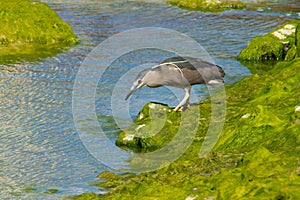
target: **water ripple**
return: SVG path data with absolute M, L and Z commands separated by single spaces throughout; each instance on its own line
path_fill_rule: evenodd
M 275 27 L 293 17 L 286 14 L 283 10 L 277 11 L 280 6 L 284 5 L 296 12 L 299 6 L 299 2 L 273 4 L 273 12 L 258 12 L 254 9 L 238 11 L 227 11 L 220 13 L 207 13 L 185 10 L 159 2 L 154 3 L 127 1 L 89 1 L 73 3 L 69 1 L 58 0 L 49 5 L 63 18 L 70 23 L 81 41 L 81 43 L 70 50 L 40 62 L 0 66 L 0 139 L 1 143 L 0 159 L 1 167 L 0 176 L 1 190 L 0 199 L 60 199 L 69 194 L 78 194 L 91 191 L 104 192 L 87 184 L 96 180 L 96 174 L 107 168 L 98 163 L 87 151 L 79 139 L 74 126 L 71 106 L 73 85 L 79 67 L 86 55 L 96 46 L 107 38 L 117 33 L 134 28 L 153 26 L 173 29 L 188 35 L 196 40 L 208 51 L 215 61 L 225 69 L 227 75 L 225 79 L 226 84 L 231 84 L 250 74 L 248 69 L 235 60 L 236 55 L 253 37 L 267 33 Z M 135 66 L 148 62 L 159 62 L 164 56 L 168 56 L 168 52 L 150 51 L 141 51 L 125 55 L 110 66 L 98 86 L 96 97 L 96 108 L 99 121 L 113 141 L 117 128 L 111 117 L 110 98 L 114 84 L 123 73 Z M 155 91 L 146 88 L 142 91 L 147 95 L 137 95 L 135 105 L 130 109 L 134 116 L 144 104 L 152 98 L 156 98 L 165 103 L 174 104 L 174 98 L 165 87 Z M 199 97 L 204 99 L 206 95 L 204 87 L 196 87 Z M 44 194 L 47 190 L 52 188 L 60 190 L 55 194 Z M 23 191 L 27 187 L 37 188 L 30 192 Z

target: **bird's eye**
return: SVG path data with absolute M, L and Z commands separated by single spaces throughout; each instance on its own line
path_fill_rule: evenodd
M 140 84 L 142 82 L 139 78 L 138 83 Z

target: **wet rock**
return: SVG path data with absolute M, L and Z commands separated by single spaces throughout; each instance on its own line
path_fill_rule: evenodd
M 237 58 L 240 60 L 256 61 L 260 61 L 275 60 L 275 61 L 284 60 L 290 61 L 294 59 L 298 54 L 300 50 L 297 38 L 299 38 L 300 32 L 298 31 L 299 27 L 299 20 L 292 20 L 282 25 L 269 33 L 265 35 L 253 38 L 246 48 L 241 51 Z
M 180 112 L 174 112 L 171 108 L 166 105 L 158 103 L 152 103 L 152 102 L 145 105 L 144 107 L 139 113 L 135 121 L 135 125 L 120 133 L 120 134 L 116 141 L 116 145 L 123 148 L 127 148 L 132 150 L 136 152 L 142 152 L 153 151 L 162 147 L 167 143 L 174 137 L 176 128 L 168 129 L 168 127 L 173 126 L 179 122 L 178 118 L 180 119 Z

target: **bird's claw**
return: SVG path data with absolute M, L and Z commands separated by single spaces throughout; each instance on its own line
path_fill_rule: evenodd
M 180 111 L 182 111 L 182 106 L 178 105 L 174 110 L 175 112 Z
M 181 106 L 183 105 L 178 105 L 174 110 L 175 112 L 179 111 L 179 112 L 187 110 L 190 110 L 190 104 L 186 104 L 188 105 L 185 105 Z

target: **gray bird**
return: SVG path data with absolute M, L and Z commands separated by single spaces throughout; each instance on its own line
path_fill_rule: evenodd
M 189 57 L 182 57 L 178 56 L 167 59 L 163 61 L 159 64 L 151 68 L 146 69 L 141 71 L 137 76 L 133 84 L 129 93 L 124 100 L 126 100 L 138 89 L 146 85 L 152 88 L 163 86 L 171 86 L 181 88 L 185 90 L 185 95 L 181 102 L 178 104 L 174 110 L 177 111 L 181 109 L 189 108 L 190 105 L 189 102 L 191 86 L 197 84 L 213 84 L 224 83 L 223 78 L 225 74 L 224 70 L 220 66 L 204 61 L 200 59 Z

